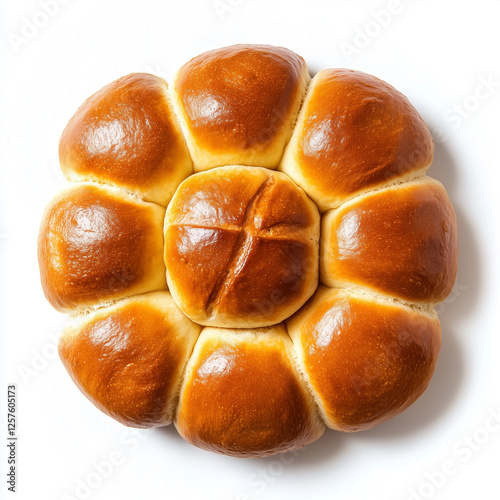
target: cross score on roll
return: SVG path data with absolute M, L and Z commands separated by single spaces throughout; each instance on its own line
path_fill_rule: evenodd
M 299 448 L 319 438 L 326 427 L 347 432 L 369 429 L 406 409 L 424 392 L 433 373 L 441 343 L 440 323 L 434 309 L 452 290 L 457 268 L 457 235 L 455 215 L 443 185 L 425 174 L 433 159 L 433 140 L 424 122 L 405 96 L 383 81 L 359 71 L 327 68 L 310 79 L 305 60 L 288 49 L 262 45 L 238 45 L 202 53 L 178 69 L 170 88 L 164 80 L 151 74 L 132 74 L 111 82 L 83 103 L 63 131 L 59 148 L 61 168 L 71 184 L 48 204 L 39 229 L 38 254 L 42 286 L 49 303 L 70 315 L 59 342 L 60 358 L 75 383 L 98 408 L 127 426 L 150 427 L 174 424 L 184 439 L 201 448 L 238 457 L 257 457 Z

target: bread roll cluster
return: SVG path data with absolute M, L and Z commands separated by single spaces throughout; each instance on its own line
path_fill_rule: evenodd
M 59 356 L 78 387 L 98 408 L 129 427 L 154 427 L 174 423 L 185 440 L 204 449 L 237 457 L 259 457 L 295 449 L 318 439 L 326 428 L 350 432 L 371 428 L 406 409 L 424 392 L 433 373 L 440 348 L 440 325 L 434 307 L 450 293 L 457 270 L 457 235 L 455 215 L 443 185 L 425 175 L 433 156 L 433 140 L 424 122 L 407 98 L 383 81 L 358 71 L 334 68 L 318 72 L 311 81 L 305 60 L 288 49 L 262 45 L 236 45 L 200 54 L 179 69 L 170 88 L 164 80 L 151 74 L 133 74 L 114 81 L 85 101 L 66 126 L 59 145 L 61 169 L 72 184 L 49 203 L 39 228 L 38 253 L 42 286 L 49 303 L 70 315 L 59 342 Z

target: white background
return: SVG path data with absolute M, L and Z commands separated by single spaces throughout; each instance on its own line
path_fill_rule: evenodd
M 307 497 L 346 499 L 499 499 L 498 481 L 500 456 L 499 218 L 498 196 L 500 89 L 500 1 L 395 1 L 276 1 L 246 0 L 146 1 L 48 0 L 33 1 L 3 1 L 0 10 L 1 36 L 0 257 L 2 360 L 1 476 L 0 497 L 37 500 L 81 498 L 102 499 L 172 498 L 241 499 L 297 499 Z M 375 429 L 351 435 L 327 431 L 321 439 L 294 455 L 239 460 L 204 452 L 182 441 L 172 426 L 162 430 L 132 432 L 95 409 L 70 380 L 55 353 L 55 343 L 65 318 L 51 309 L 40 288 L 36 254 L 37 231 L 44 205 L 65 183 L 58 169 L 57 148 L 62 128 L 82 101 L 105 84 L 132 71 L 149 71 L 170 79 L 176 68 L 204 50 L 242 42 L 275 44 L 291 48 L 307 59 L 312 73 L 326 67 L 350 67 L 380 76 L 407 95 L 423 116 L 436 138 L 435 161 L 429 173 L 445 184 L 457 213 L 460 245 L 459 273 L 454 292 L 438 309 L 442 321 L 443 345 L 435 376 L 423 397 L 405 413 Z M 6 492 L 6 384 L 18 384 L 18 493 Z

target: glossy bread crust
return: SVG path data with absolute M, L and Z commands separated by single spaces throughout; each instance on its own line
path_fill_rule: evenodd
M 458 255 L 458 247 L 456 217 L 444 187 L 437 181 L 428 177 L 361 196 L 326 214 L 322 221 L 322 240 L 320 270 L 322 283 L 329 286 L 353 286 L 375 291 L 384 295 L 423 305 L 435 304 L 444 300 L 451 291 L 456 278 Z
M 283 174 L 256 167 L 233 166 L 219 168 L 193 175 L 180 186 L 168 208 L 165 220 L 165 258 L 169 288 L 178 305 L 192 320 L 204 325 L 241 328 L 266 326 L 278 323 L 293 314 L 312 294 L 317 287 L 318 265 L 319 217 L 317 209 L 301 189 Z
M 346 200 L 364 191 L 425 174 L 433 159 L 433 139 L 425 123 L 406 97 L 384 81 L 362 72 L 345 69 L 328 69 L 319 72 L 312 80 L 292 138 L 285 151 L 280 168 L 299 184 L 317 204 L 322 211 L 337 207 Z
M 412 404 L 425 390 L 433 374 L 441 343 L 440 325 L 435 313 L 429 314 L 401 305 L 351 291 L 330 289 L 320 287 L 315 295 L 302 310 L 288 321 L 288 331 L 293 341 L 302 368 L 315 395 L 325 421 L 330 428 L 350 432 L 368 429 L 398 414 Z
M 48 300 L 57 310 L 70 312 L 75 309 L 86 308 L 130 295 L 152 291 L 166 289 L 165 270 L 163 259 L 163 242 L 162 225 L 166 209 L 156 204 L 142 201 L 118 190 L 82 182 L 61 192 L 47 206 L 40 226 L 38 242 L 38 258 L 42 287 Z
M 127 426 L 144 428 L 167 425 L 172 422 L 184 369 L 201 328 L 184 316 L 177 308 L 168 292 L 155 292 L 128 298 L 84 316 L 75 316 L 68 322 L 59 342 L 59 354 L 67 370 L 78 387 L 98 408 Z
M 324 425 L 319 419 L 311 395 L 300 379 L 291 359 L 291 343 L 282 324 L 271 328 L 246 330 L 235 330 L 204 328 L 189 362 L 180 396 L 180 403 L 175 424 L 182 437 L 192 444 L 204 449 L 237 457 L 259 457 L 299 448 L 319 438 L 324 430 Z
M 288 49 L 266 45 L 236 45 L 202 53 L 182 66 L 174 77 L 173 92 L 175 102 L 193 160 L 196 172 L 223 165 L 239 164 L 275 168 L 281 158 L 285 144 L 289 139 L 307 84 L 310 79 L 305 60 Z
M 366 430 L 402 412 L 424 392 L 433 373 L 441 342 L 440 324 L 433 307 L 451 292 L 457 269 L 457 231 L 455 214 L 442 184 L 424 175 L 433 158 L 433 140 L 424 122 L 405 96 L 383 81 L 359 71 L 334 68 L 318 72 L 311 82 L 304 59 L 287 49 L 265 45 L 236 45 L 203 53 L 180 67 L 169 90 L 164 79 L 139 72 L 116 80 L 90 97 L 76 112 L 62 134 L 59 151 L 62 170 L 73 185 L 54 198 L 45 211 L 39 231 L 38 256 L 43 292 L 54 307 L 71 315 L 59 343 L 60 358 L 76 385 L 99 409 L 129 427 L 156 427 L 173 422 L 185 440 L 203 449 L 236 457 L 260 457 L 297 449 L 319 438 L 326 427 L 347 432 Z
M 107 85 L 85 101 L 68 123 L 61 136 L 59 147 L 60 164 L 64 174 L 70 181 L 95 181 L 113 184 L 151 201 L 166 205 L 172 196 L 177 185 L 192 172 L 192 164 L 183 135 L 170 103 L 167 84 L 161 77 L 143 73 L 134 73 L 121 78 Z

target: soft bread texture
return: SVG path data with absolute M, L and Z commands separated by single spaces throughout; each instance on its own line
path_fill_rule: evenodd
M 236 45 L 206 52 L 194 58 L 179 69 L 173 81 L 173 95 L 194 164 L 195 172 L 219 166 L 237 164 L 276 168 L 283 153 L 284 146 L 289 139 L 308 83 L 310 79 L 305 60 L 288 49 L 266 45 Z
M 204 449 L 237 457 L 264 456 L 301 447 L 319 438 L 324 430 L 324 424 L 319 420 L 313 399 L 301 380 L 292 362 L 292 346 L 283 324 L 270 328 L 246 330 L 236 330 L 205 328 L 202 332 L 189 362 L 180 396 L 180 403 L 175 425 L 182 436 L 189 442 Z
M 114 81 L 88 99 L 69 122 L 60 140 L 60 161 L 68 180 L 78 183 L 56 195 L 45 211 L 39 232 L 38 255 L 43 291 L 53 307 L 71 315 L 59 343 L 60 358 L 76 384 L 97 407 L 126 426 L 147 428 L 174 423 L 183 438 L 200 448 L 236 457 L 259 457 L 296 449 L 318 439 L 326 427 L 347 432 L 366 430 L 402 412 L 424 392 L 434 371 L 441 341 L 440 326 L 434 307 L 451 292 L 457 269 L 457 220 L 443 185 L 425 175 L 433 157 L 433 141 L 426 125 L 405 96 L 383 81 L 355 70 L 335 69 L 320 71 L 310 83 L 305 60 L 287 49 L 261 45 L 237 45 L 203 53 L 179 68 L 169 93 L 166 82 L 152 75 L 132 74 Z
M 313 78 L 292 137 L 281 161 L 280 168 L 308 193 L 322 211 L 337 207 L 343 202 L 364 191 L 424 174 L 432 162 L 434 145 L 431 134 L 421 117 L 405 96 L 384 81 L 362 72 L 345 69 L 327 69 L 320 72 Z
M 70 181 L 93 181 L 113 184 L 144 198 L 166 206 L 173 194 L 177 185 L 193 171 L 191 159 L 176 117 L 172 109 L 167 84 L 163 79 L 149 74 L 137 73 L 120 78 L 106 86 L 85 101 L 68 123 L 60 139 L 59 155 L 62 171 Z
M 204 325 L 241 328 L 267 326 L 281 322 L 300 308 L 316 289 L 318 280 L 319 215 L 316 207 L 306 195 L 284 174 L 257 167 L 232 166 L 219 168 L 193 175 L 181 184 L 168 208 L 165 220 L 165 258 L 169 288 L 177 304 L 192 320 Z
M 127 296 L 166 288 L 165 269 L 163 261 L 163 240 L 162 227 L 165 209 L 159 205 L 142 201 L 119 190 L 87 183 L 72 186 L 61 192 L 52 200 L 46 209 L 40 227 L 38 242 L 38 259 L 43 289 L 48 300 L 57 310 L 69 312 L 74 309 L 91 307 Z
M 315 295 L 302 310 L 288 321 L 288 330 L 299 356 L 300 364 L 315 394 L 326 423 L 330 428 L 350 432 L 368 429 L 398 414 L 414 402 L 425 390 L 433 374 L 441 343 L 440 324 L 435 314 L 428 314 L 415 309 L 348 290 L 337 290 L 320 287 Z
M 422 179 L 391 187 L 355 198 L 338 209 L 326 213 L 322 220 L 322 239 L 320 269 L 322 283 L 331 287 L 342 286 L 360 287 L 409 302 L 425 305 L 441 302 L 448 296 L 454 284 L 457 270 L 457 232 L 456 217 L 443 185 L 427 176 Z
M 167 425 L 172 421 L 184 369 L 202 327 L 188 320 L 177 308 L 168 292 L 154 292 L 125 299 L 86 315 L 77 315 L 70 319 L 59 341 L 59 353 L 64 365 L 79 388 L 98 408 L 127 426 L 138 427 L 151 427 Z

